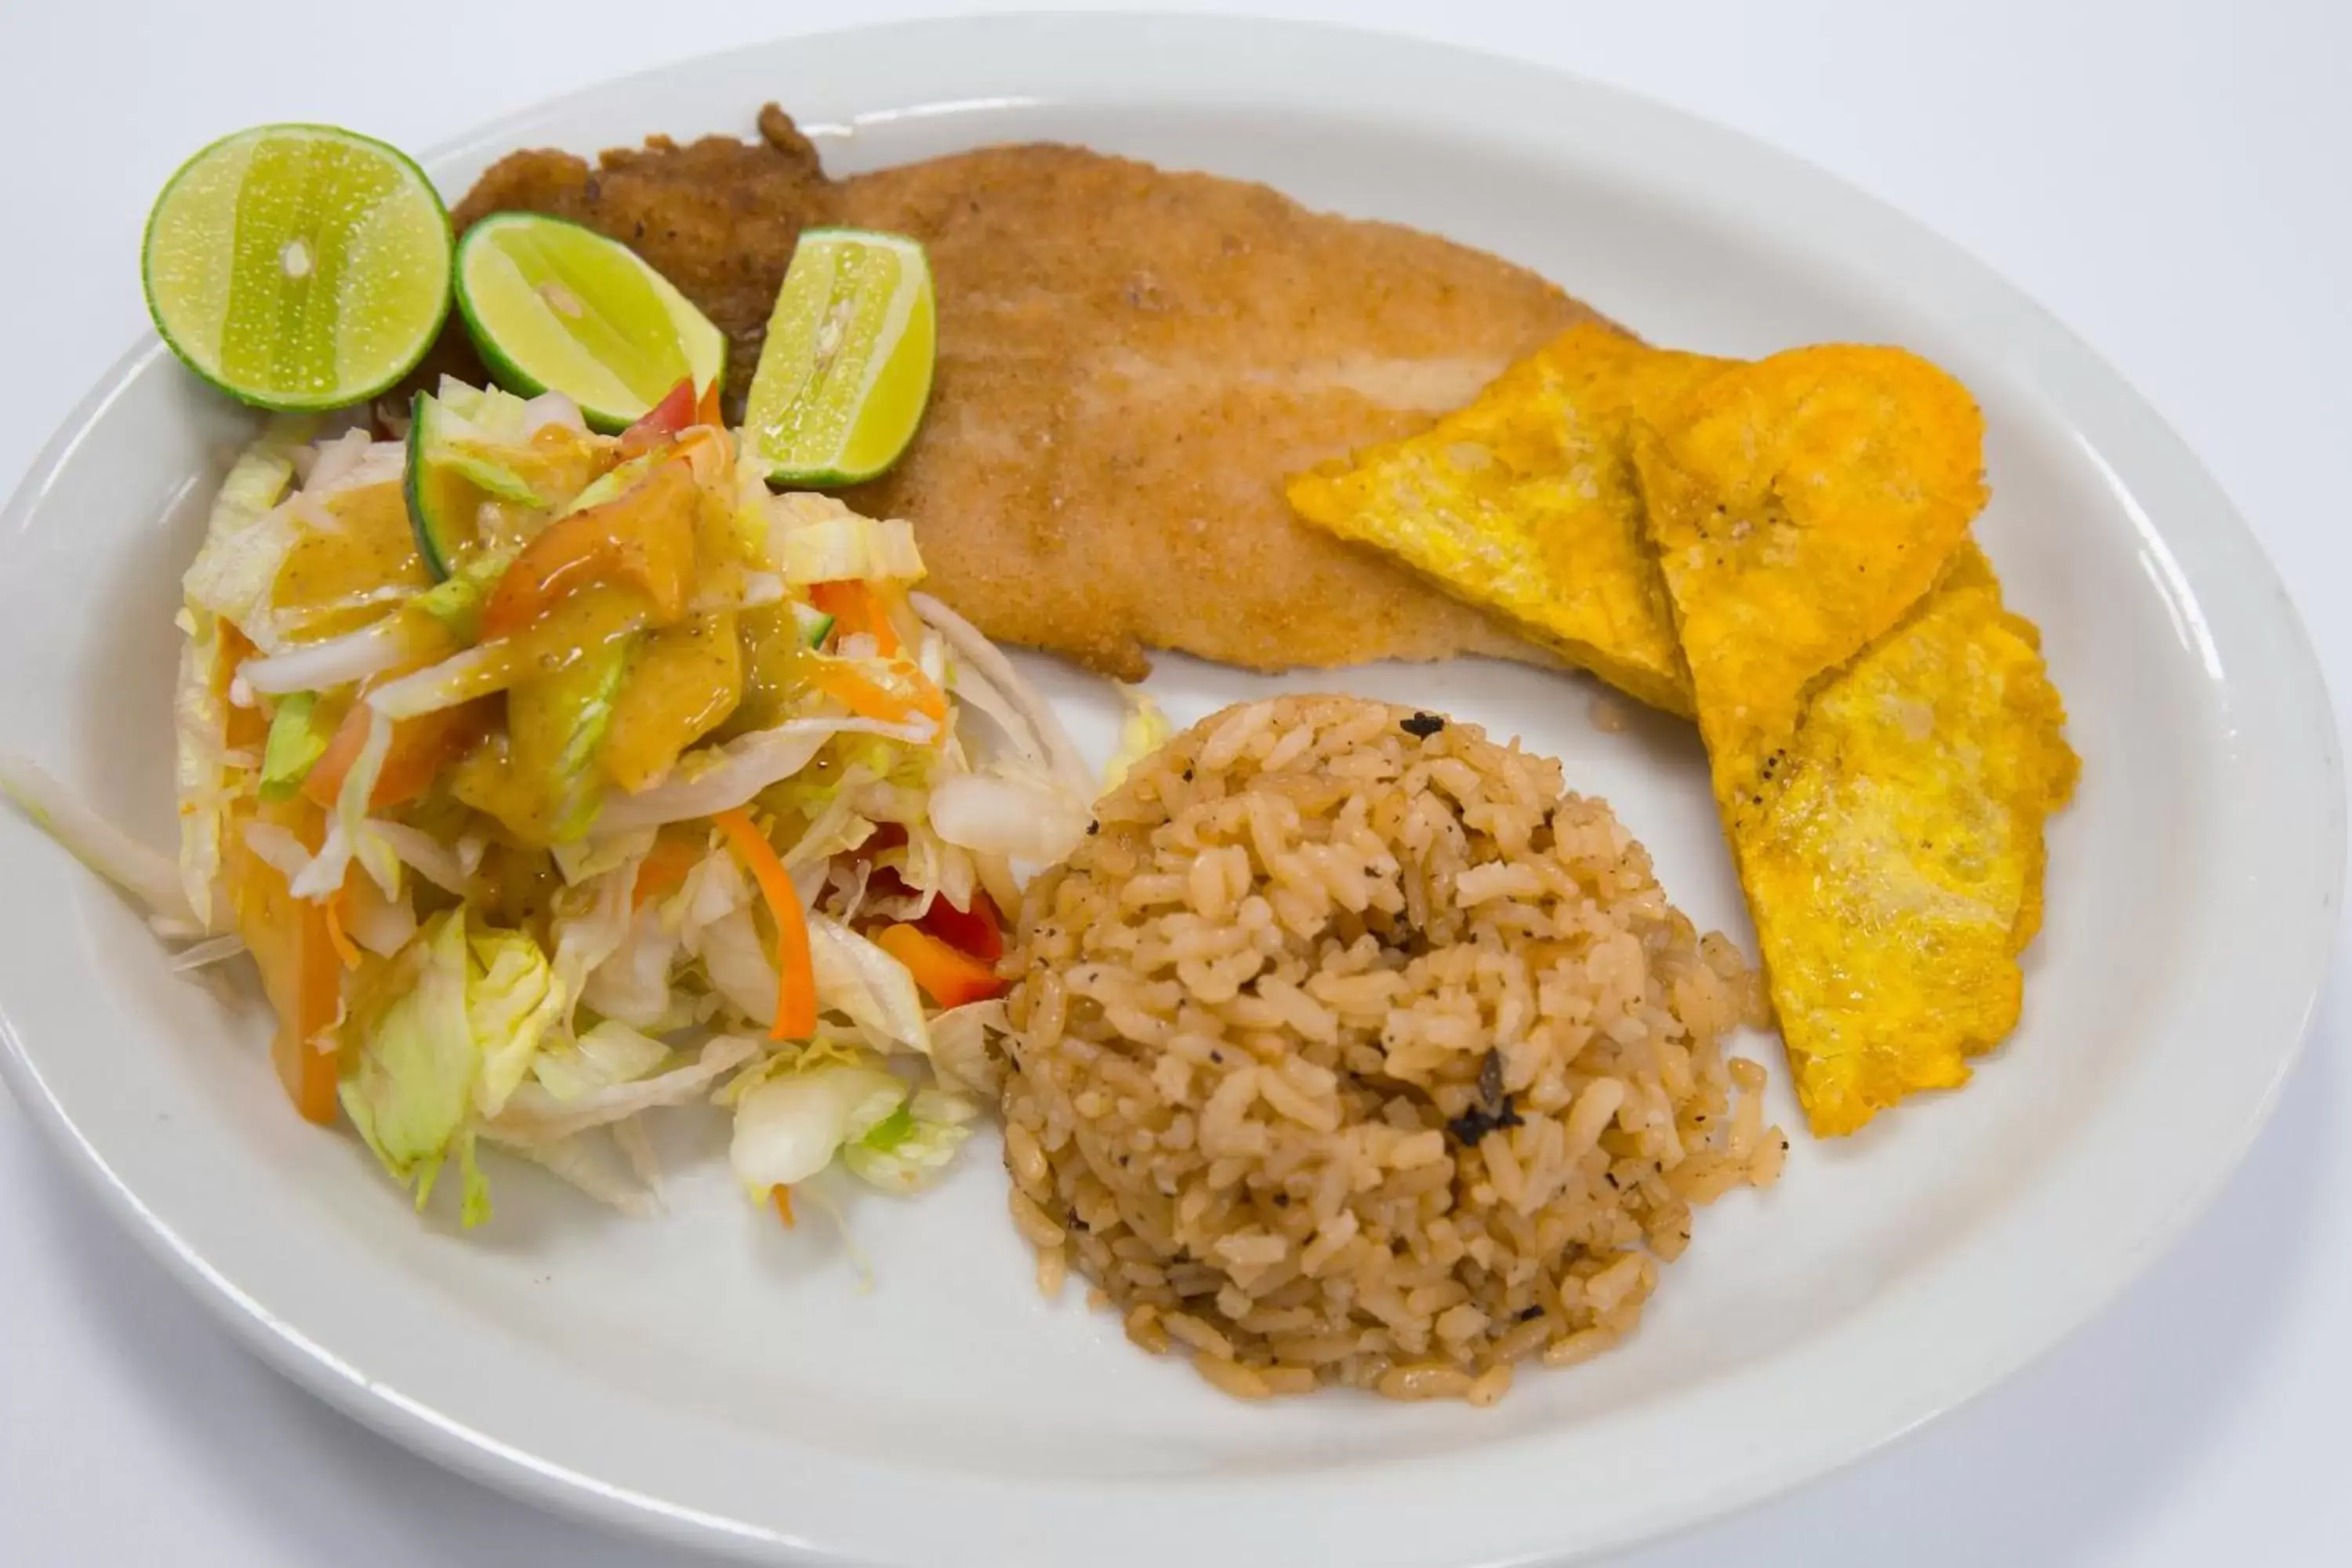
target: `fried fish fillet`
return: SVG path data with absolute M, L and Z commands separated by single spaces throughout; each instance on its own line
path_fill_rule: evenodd
M 1596 322 L 1572 328 L 1493 383 L 1475 402 L 1414 436 L 1320 466 L 1291 480 L 1286 494 L 1300 515 L 1340 537 L 1382 548 L 1467 601 L 1502 612 L 1529 636 L 1651 706 L 1688 717 L 1693 700 L 1664 588 L 1647 538 L 1629 437 L 1633 421 L 1658 418 L 1699 382 L 1732 362 L 1649 347 Z
M 1403 227 L 1315 213 L 1263 186 L 1050 144 L 982 149 L 832 183 L 787 117 L 770 107 L 757 144 L 719 139 L 605 154 L 595 168 L 562 153 L 520 153 L 494 167 L 457 211 L 460 225 L 499 209 L 557 212 L 632 244 L 730 334 L 731 386 L 748 389 L 763 325 L 801 226 L 831 223 L 909 233 L 928 246 L 939 301 L 939 363 L 925 426 L 890 475 L 844 498 L 860 510 L 913 520 L 936 593 L 994 637 L 1059 651 L 1122 679 L 1144 674 L 1148 647 L 1263 669 L 1477 654 L 1548 659 L 1503 622 L 1446 595 L 1403 567 L 1306 525 L 1283 499 L 1285 477 L 1330 457 L 1404 436 L 1468 400 L 1512 363 L 1593 313 L 1538 277 L 1483 253 Z

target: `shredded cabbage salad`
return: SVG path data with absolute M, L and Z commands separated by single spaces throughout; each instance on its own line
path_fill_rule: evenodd
M 833 1168 L 892 1193 L 915 1190 L 951 1162 L 993 1087 L 991 1037 L 1003 1027 L 998 966 L 1016 866 L 1061 858 L 1087 826 L 1095 785 L 1038 694 L 953 612 L 912 591 L 924 571 L 912 530 L 817 494 L 772 495 L 721 426 L 661 411 L 619 437 L 593 434 L 561 396 L 524 399 L 444 382 L 427 445 L 278 420 L 235 462 L 185 579 L 175 724 L 181 842 L 173 860 L 130 841 L 29 763 L 0 764 L 0 786 L 79 857 L 146 903 L 185 968 L 251 953 L 278 1019 L 274 1060 L 295 1108 L 315 1121 L 346 1121 L 419 1206 L 447 1184 L 470 1226 L 492 1213 L 482 1149 L 509 1150 L 629 1213 L 657 1206 L 661 1179 L 645 1122 L 652 1111 L 696 1104 L 732 1117 L 731 1166 L 749 1197 L 791 1215 L 789 1190 Z M 1154 710 L 1136 705 L 1121 752 L 1140 755 L 1166 732 Z

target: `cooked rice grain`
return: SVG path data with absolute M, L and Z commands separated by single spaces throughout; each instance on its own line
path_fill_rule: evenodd
M 1760 986 L 1727 940 L 1699 936 L 1655 885 L 1649 858 L 1601 802 L 1564 795 L 1558 763 L 1489 743 L 1476 728 L 1349 697 L 1282 698 L 1229 708 L 1177 737 L 1099 805 L 1099 830 L 1025 894 L 1004 1105 L 1015 1224 L 1045 1254 L 1041 1280 L 1075 1268 L 1123 1315 L 1130 1339 L 1156 1352 L 1181 1345 L 1217 1387 L 1251 1399 L 1338 1384 L 1404 1398 L 1498 1399 L 1521 1358 L 1564 1365 L 1617 1342 L 1632 1330 L 1664 1262 L 1688 1245 L 1692 1203 L 1776 1177 L 1787 1142 L 1760 1124 L 1760 1069 L 1723 1058 L 1720 1037 L 1764 1016 Z

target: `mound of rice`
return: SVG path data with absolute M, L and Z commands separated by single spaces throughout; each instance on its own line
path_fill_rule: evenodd
M 1022 909 L 1004 1107 L 1013 1219 L 1039 1251 L 1041 1283 L 1051 1292 L 1073 1266 L 1125 1315 L 1128 1336 L 1151 1352 L 1188 1348 L 1202 1373 L 1228 1393 L 1256 1398 L 1340 1383 L 1402 1398 L 1498 1399 L 1519 1360 L 1575 1363 L 1632 1330 L 1659 1270 L 1688 1245 L 1693 1205 L 1777 1177 L 1788 1142 L 1761 1121 L 1762 1068 L 1722 1056 L 1721 1035 L 1763 1015 L 1762 987 L 1725 937 L 1698 937 L 1654 881 L 1649 858 L 1601 802 L 1564 795 L 1558 763 L 1492 744 L 1474 727 L 1353 698 L 1315 695 L 1232 707 L 1175 738 L 1100 805 L 1098 831 L 1029 889 Z

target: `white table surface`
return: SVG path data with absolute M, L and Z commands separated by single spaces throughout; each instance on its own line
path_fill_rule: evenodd
M 1644 92 L 1755 134 L 1854 180 L 1970 248 L 2072 324 L 2174 421 L 2238 501 L 2296 594 L 2338 697 L 2352 689 L 2352 515 L 2343 475 L 2352 426 L 2352 5 L 2333 0 L 1801 0 L 1435 5 L 1380 2 L 1256 7 L 1419 32 L 1544 61 Z M 2342 1460 L 2352 1384 L 2352 1026 L 2337 984 L 2275 1120 L 2212 1211 L 2111 1310 L 2016 1381 L 1848 1472 L 1733 1520 L 1625 1557 L 1622 1568 L 1696 1568 L 1736 1560 L 1826 1568 L 2010 1564 L 2295 1565 L 2352 1561 L 2352 1483 Z M 139 229 L 152 195 L 184 154 L 216 134 L 260 120 L 325 118 L 420 147 L 551 94 L 660 61 L 795 31 L 965 6 L 657 0 L 403 0 L 397 4 L 14 2 L 0 19 L 0 485 L 11 484 L 84 388 L 145 325 L 135 279 Z M 237 1568 L 560 1563 L 591 1568 L 687 1561 L 548 1516 L 437 1469 L 322 1406 L 246 1353 L 116 1229 L 0 1091 L 0 1563 L 233 1564 Z

